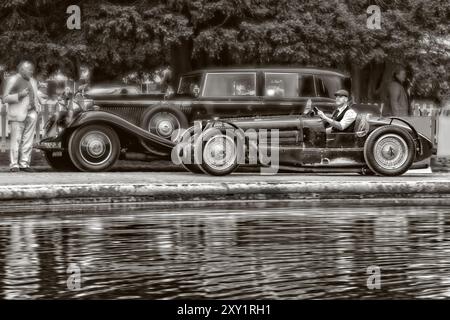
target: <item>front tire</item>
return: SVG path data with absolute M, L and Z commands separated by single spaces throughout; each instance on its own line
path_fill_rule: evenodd
M 211 128 L 203 132 L 201 136 L 196 140 L 195 148 L 202 148 L 202 161 L 200 168 L 206 173 L 216 176 L 221 176 L 230 174 L 236 170 L 238 166 L 239 151 L 238 148 L 239 144 L 235 140 L 239 138 L 235 134 L 231 135 L 215 128 Z
M 374 130 L 367 139 L 364 146 L 364 158 L 370 170 L 378 175 L 389 176 L 396 176 L 405 173 L 411 166 L 415 158 L 415 143 L 409 132 L 402 128 L 393 126 L 384 126 Z
M 77 168 L 82 171 L 90 171 L 92 172 L 105 171 L 109 169 L 114 165 L 118 158 L 120 153 L 120 141 L 118 135 L 111 127 L 104 125 L 88 125 L 77 129 L 73 132 L 69 140 L 68 147 L 70 159 Z

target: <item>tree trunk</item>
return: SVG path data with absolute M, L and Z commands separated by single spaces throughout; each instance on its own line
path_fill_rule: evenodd
M 187 41 L 182 41 L 181 45 L 176 45 L 172 46 L 171 51 L 171 66 L 173 70 L 172 85 L 176 88 L 179 81 L 180 75 L 184 73 L 192 70 L 191 59 L 190 60 L 191 54 L 191 44 Z
M 386 102 L 388 86 L 392 79 L 392 74 L 396 65 L 390 61 L 386 61 L 382 63 L 371 62 L 362 68 L 354 64 L 351 64 L 352 90 L 354 101 L 358 103 L 381 103 Z
M 359 67 L 355 64 L 351 64 L 351 71 L 352 87 L 352 91 L 353 101 L 356 103 L 360 103 L 361 99 L 361 85 L 360 87 L 361 81 L 361 75 L 362 71 L 360 67 Z

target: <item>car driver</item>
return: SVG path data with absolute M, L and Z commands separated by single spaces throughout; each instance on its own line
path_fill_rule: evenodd
M 317 115 L 326 122 L 326 127 L 327 133 L 330 133 L 334 131 L 353 131 L 354 122 L 358 114 L 350 107 L 348 102 L 349 98 L 349 94 L 347 90 L 338 90 L 335 94 L 336 99 L 335 103 L 337 108 L 333 113 L 331 117 L 326 116 L 321 110 L 317 110 Z

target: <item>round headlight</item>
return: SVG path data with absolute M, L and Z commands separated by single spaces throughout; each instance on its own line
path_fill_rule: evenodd
M 94 105 L 94 101 L 91 99 L 85 99 L 84 102 L 84 110 L 92 110 Z

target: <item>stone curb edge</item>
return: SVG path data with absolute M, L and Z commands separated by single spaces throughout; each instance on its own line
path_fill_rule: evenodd
M 384 198 L 388 197 L 400 197 L 405 198 L 416 195 L 420 197 L 450 197 L 450 180 L 432 181 L 408 182 L 403 181 L 375 182 L 332 182 L 328 183 L 311 181 L 299 182 L 274 182 L 240 183 L 231 182 L 215 183 L 177 183 L 119 184 L 99 184 L 35 185 L 12 185 L 0 186 L 0 201 L 21 200 L 67 199 L 74 198 L 98 198 L 105 197 L 112 198 L 135 197 L 149 197 L 154 200 L 170 198 L 174 201 L 205 197 L 240 195 L 246 196 L 270 194 L 272 198 L 278 195 L 294 194 L 307 196 L 313 194 L 326 198 L 344 198 L 355 195 Z

